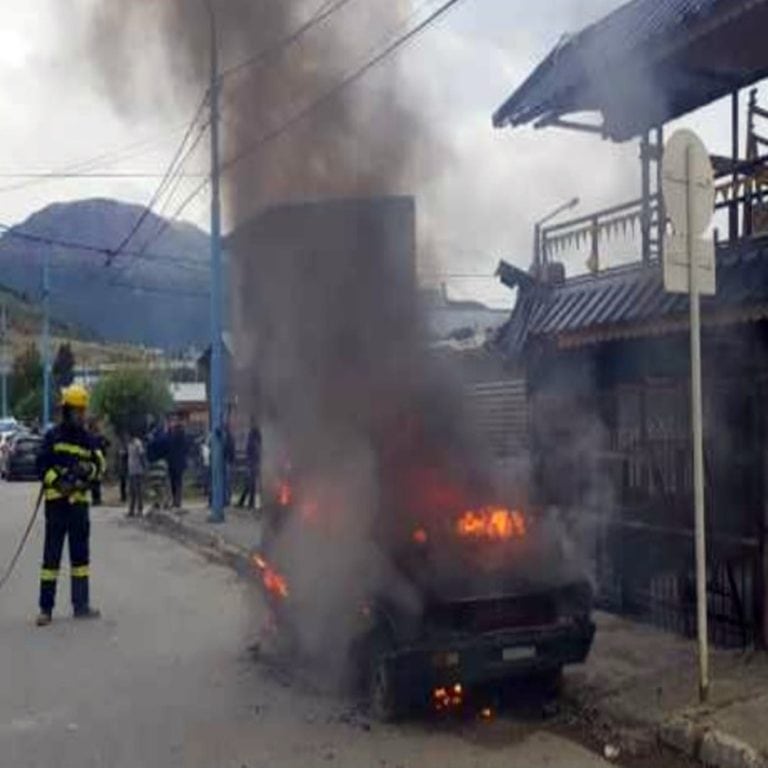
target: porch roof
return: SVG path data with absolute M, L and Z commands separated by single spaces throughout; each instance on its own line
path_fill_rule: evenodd
M 519 289 L 518 300 L 509 320 L 499 331 L 496 341 L 506 355 L 515 357 L 534 339 L 551 339 L 561 346 L 574 346 L 616 339 L 668 333 L 688 328 L 688 297 L 682 294 L 669 294 L 664 289 L 660 263 L 654 262 L 647 265 L 637 264 L 611 269 L 597 275 L 578 276 L 553 287 L 513 280 L 518 271 L 502 263 L 499 271 L 502 281 L 510 284 L 511 279 Z M 717 256 L 717 296 L 702 298 L 702 316 L 704 324 L 722 324 L 754 321 L 768 317 L 768 238 L 747 241 L 719 249 Z
M 768 50 L 764 43 L 764 31 L 768 25 L 768 2 L 764 0 L 632 0 L 574 36 L 566 36 L 495 113 L 492 120 L 496 127 L 515 126 L 536 122 L 537 127 L 555 123 L 564 116 L 580 112 L 601 112 L 603 120 L 603 134 L 620 142 L 705 105 L 735 90 L 768 76 Z

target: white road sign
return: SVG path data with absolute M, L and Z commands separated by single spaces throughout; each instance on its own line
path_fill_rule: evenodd
M 665 234 L 664 258 L 664 282 L 667 292 L 690 293 L 690 258 L 697 266 L 697 288 L 700 295 L 714 295 L 716 288 L 716 272 L 714 243 L 711 238 L 704 236 L 712 220 L 715 198 L 713 169 L 706 147 L 696 134 L 688 130 L 678 130 L 665 146 L 662 175 L 662 188 L 666 212 L 672 231 Z

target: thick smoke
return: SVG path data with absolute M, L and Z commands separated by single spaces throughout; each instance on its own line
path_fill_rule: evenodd
M 283 472 L 289 464 L 299 511 L 270 543 L 271 555 L 288 576 L 292 601 L 300 607 L 296 628 L 302 647 L 333 662 L 341 662 L 359 627 L 359 610 L 369 595 L 383 593 L 403 611 L 418 614 L 420 596 L 388 556 L 392 543 L 408 537 L 427 511 L 490 500 L 492 490 L 482 447 L 470 439 L 449 375 L 428 365 L 416 284 L 415 212 L 411 198 L 397 195 L 439 159 L 440 144 L 410 107 L 399 69 L 390 63 L 363 84 L 333 100 L 241 162 L 225 176 L 227 217 L 235 231 L 228 243 L 233 263 L 233 318 L 241 416 L 253 413 L 265 428 L 267 451 Z M 391 35 L 407 17 L 409 4 L 387 0 L 346 5 L 330 20 L 259 67 L 246 68 L 225 78 L 223 100 L 225 157 L 239 156 L 315 99 Z M 205 86 L 209 22 L 202 3 L 177 0 L 101 0 L 93 17 L 93 49 L 116 99 L 127 109 L 146 108 L 148 88 L 155 104 L 169 93 L 166 82 L 193 92 Z M 227 63 L 268 48 L 318 9 L 303 2 L 283 0 L 224 0 L 214 4 L 219 24 L 219 42 Z M 127 75 L 137 61 L 136 44 L 153 38 L 162 45 L 165 69 L 138 84 Z
M 392 193 L 419 175 L 426 176 L 440 158 L 440 143 L 412 109 L 396 62 L 388 62 L 343 94 L 326 101 L 301 121 L 294 119 L 401 31 L 411 12 L 409 1 L 357 2 L 290 0 L 210 0 L 217 22 L 222 76 L 223 159 L 242 158 L 225 169 L 226 214 L 233 228 L 267 204 L 321 197 Z M 131 112 L 177 104 L 204 91 L 209 81 L 210 21 L 205 0 L 131 0 L 97 0 L 92 13 L 88 37 L 94 57 L 111 95 L 121 109 Z M 336 10 L 289 45 L 281 45 L 306 22 L 332 8 Z

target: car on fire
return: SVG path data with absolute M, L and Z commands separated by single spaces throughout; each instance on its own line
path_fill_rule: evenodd
M 503 684 L 519 678 L 535 678 L 553 690 L 564 666 L 586 661 L 596 630 L 591 618 L 593 596 L 590 583 L 567 553 L 561 533 L 544 515 L 491 504 L 465 508 L 452 490 L 432 500 L 435 513 L 405 530 L 395 531 L 387 518 L 376 533 L 376 541 L 385 542 L 393 579 L 400 581 L 398 590 L 375 588 L 357 605 L 358 627 L 351 651 L 360 684 L 364 686 L 374 716 L 389 721 L 426 706 L 445 711 L 460 707 L 468 688 L 482 684 Z M 301 520 L 308 531 L 318 511 L 315 505 L 302 503 L 300 491 L 284 480 L 276 486 L 274 502 L 267 507 L 262 551 L 254 557 L 277 624 L 290 631 L 297 617 L 292 615 L 290 570 L 284 571 L 276 541 L 292 520 Z

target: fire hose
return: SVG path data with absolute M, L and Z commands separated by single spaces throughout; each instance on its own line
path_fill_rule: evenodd
M 13 573 L 19 559 L 26 545 L 40 510 L 44 494 L 44 488 L 42 484 L 31 516 L 17 548 L 7 567 L 0 579 L 0 591 L 3 589 Z

